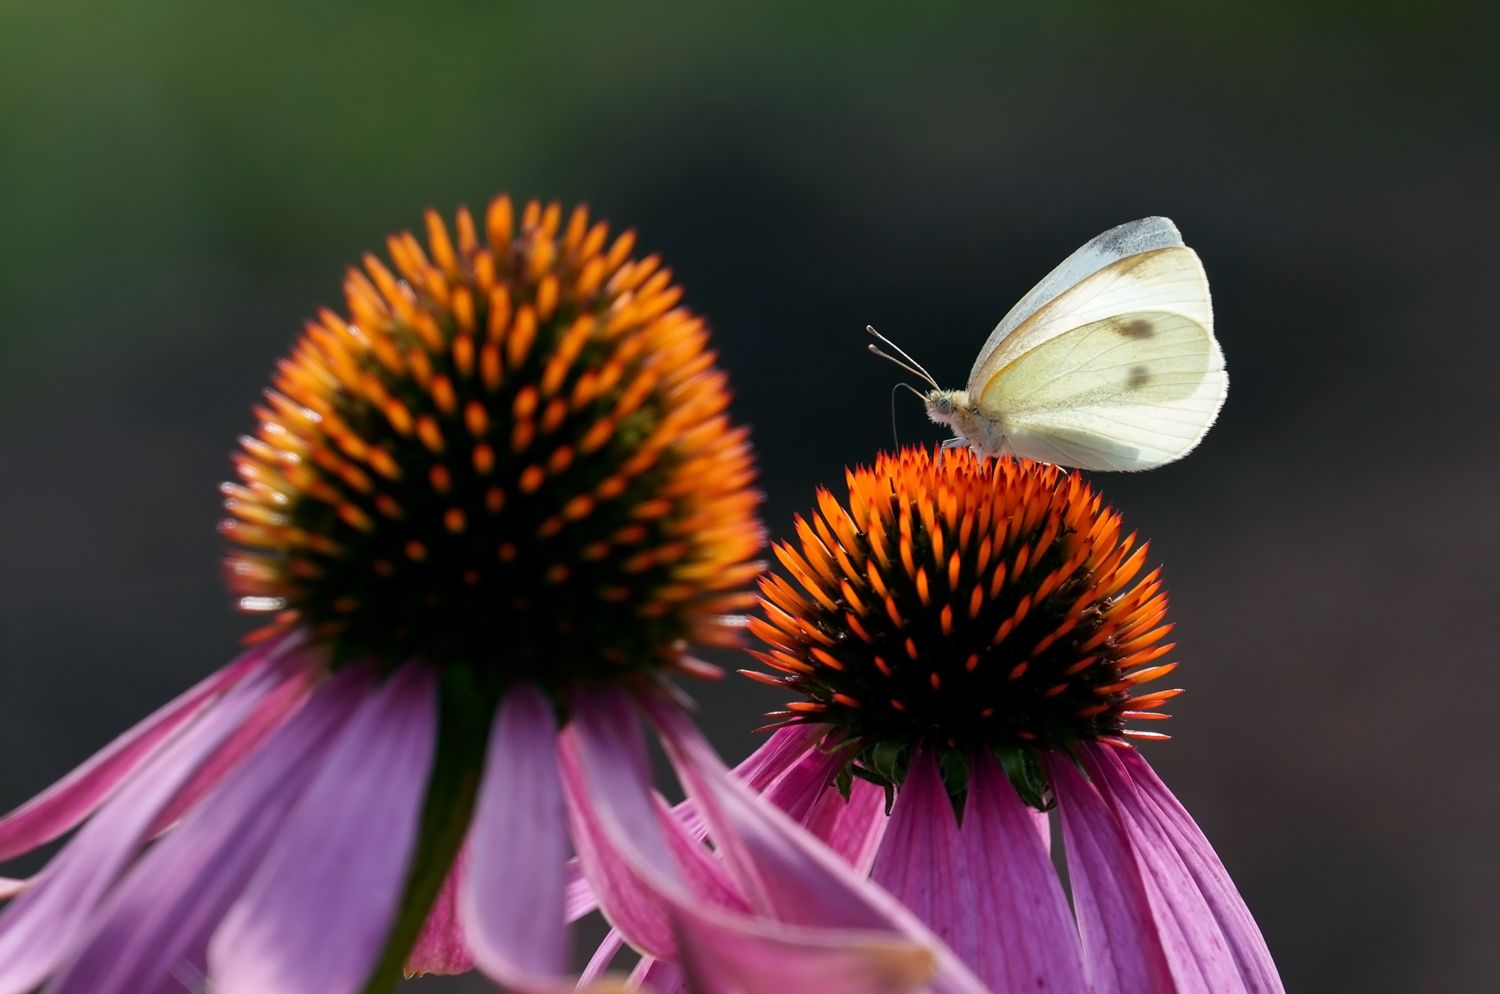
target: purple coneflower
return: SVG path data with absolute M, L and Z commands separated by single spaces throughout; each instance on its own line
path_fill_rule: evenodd
M 706 855 L 659 822 L 638 715 L 650 711 L 693 790 L 723 773 L 665 686 L 667 676 L 702 671 L 684 645 L 732 642 L 730 615 L 744 607 L 761 539 L 747 434 L 727 417 L 728 394 L 700 320 L 679 306 L 680 293 L 656 258 L 632 259 L 633 235 L 613 239 L 583 211 L 529 203 L 518 218 L 502 196 L 479 224 L 462 210 L 454 233 L 430 213 L 426 249 L 409 233 L 388 241 L 394 271 L 371 255 L 346 279 L 347 317 L 324 310 L 281 364 L 237 456 L 239 482 L 226 485 L 228 576 L 242 608 L 271 618 L 248 653 L 151 716 L 46 792 L 0 820 L 0 861 L 78 830 L 35 879 L 0 883 L 0 994 L 20 994 L 43 984 L 55 994 L 162 994 L 206 986 L 218 994 L 350 994 L 390 990 L 403 971 L 480 969 L 518 991 L 568 989 L 565 922 L 589 904 L 565 865 L 576 849 L 611 920 L 650 956 L 701 959 L 699 974 L 754 991 L 757 964 L 774 961 L 843 971 L 853 990 L 907 991 L 926 977 L 931 957 L 896 934 L 924 935 L 898 908 L 878 910 L 839 934 L 762 915 L 749 901 L 704 897 L 721 879 L 691 871 Z M 824 885 L 861 907 L 860 878 L 812 851 Z M 781 820 L 751 810 L 743 820 L 805 845 Z
M 812 518 L 795 522 L 798 540 L 774 550 L 789 575 L 762 580 L 763 613 L 751 626 L 769 648 L 756 656 L 777 672 L 749 674 L 799 696 L 775 717 L 782 730 L 747 764 L 773 801 L 832 843 L 913 911 L 995 992 L 1261 994 L 1283 990 L 1273 963 L 1247 907 L 1200 830 L 1129 740 L 1164 737 L 1126 724 L 1167 717 L 1158 709 L 1180 691 L 1148 687 L 1170 671 L 1166 599 L 1157 570 L 1140 577 L 1148 548 L 1120 535 L 1120 518 L 1077 476 L 1025 461 L 982 462 L 963 449 L 934 454 L 910 449 L 850 473 L 847 507 L 824 489 Z M 1071 906 L 1049 852 L 1051 811 L 1059 817 L 1072 897 Z

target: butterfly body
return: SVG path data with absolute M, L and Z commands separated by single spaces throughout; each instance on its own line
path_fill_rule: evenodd
M 1002 421 L 987 415 L 972 404 L 967 391 L 934 389 L 923 395 L 929 418 L 935 423 L 950 427 L 957 437 L 951 441 L 955 444 L 966 444 L 982 457 L 1009 455 L 1011 451 L 1007 444 L 1007 430 Z
M 964 390 L 943 390 L 919 364 L 869 328 L 899 359 L 871 345 L 871 350 L 923 378 L 933 389 L 922 395 L 931 420 L 951 427 L 961 443 L 986 456 L 1012 455 L 1083 469 L 1132 471 L 1153 468 L 1183 457 L 1197 445 L 1217 417 L 1228 390 L 1223 355 L 1215 337 L 1207 281 L 1197 254 L 1185 245 L 1172 221 L 1154 216 L 1116 227 L 1087 242 L 1044 278 L 1004 316 L 978 354 Z

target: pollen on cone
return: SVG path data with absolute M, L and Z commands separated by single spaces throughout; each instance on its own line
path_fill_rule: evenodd
M 408 232 L 388 239 L 389 262 L 370 255 L 346 276 L 344 314 L 321 310 L 274 373 L 254 436 L 245 438 L 235 461 L 240 481 L 225 487 L 228 580 L 243 609 L 274 612 L 271 628 L 308 627 L 345 655 L 400 661 L 416 654 L 433 663 L 496 663 L 512 675 L 552 684 L 561 665 L 606 667 L 605 658 L 663 662 L 683 640 L 723 644 L 734 636 L 724 617 L 747 606 L 761 541 L 747 432 L 729 420 L 727 380 L 715 367 L 704 322 L 679 304 L 683 295 L 657 257 L 633 258 L 634 234 L 614 236 L 584 210 L 528 204 L 517 214 L 503 196 L 478 221 L 461 209 L 455 239 L 438 213 L 426 215 L 426 245 Z
M 1177 691 L 1146 691 L 1145 686 L 1169 673 L 1165 598 L 1156 572 L 1138 578 L 1149 550 L 1121 532 L 1119 516 L 1079 477 L 1030 461 L 983 461 L 967 451 L 907 449 L 850 472 L 847 502 L 820 490 L 815 511 L 797 524 L 797 539 L 774 548 L 786 574 L 762 580 L 762 615 L 751 628 L 772 650 L 756 656 L 776 673 L 774 683 L 799 695 L 786 720 L 843 727 L 863 741 L 924 745 L 940 750 L 1061 743 L 1125 734 L 1124 721 L 1159 706 Z

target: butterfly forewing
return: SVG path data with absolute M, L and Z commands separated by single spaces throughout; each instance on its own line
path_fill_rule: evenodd
M 986 357 L 1014 330 L 1039 310 L 1067 290 L 1120 259 L 1145 252 L 1168 247 L 1183 247 L 1184 243 L 1178 230 L 1171 220 L 1163 217 L 1148 217 L 1117 226 L 1095 237 L 1075 251 L 1041 280 L 1005 314 L 980 350 L 970 376 L 971 383 Z
M 976 362 L 967 387 L 971 396 L 981 395 L 992 377 L 1015 360 L 1052 339 L 1089 324 L 1125 314 L 1162 311 L 1178 314 L 1211 331 L 1212 317 L 1207 281 L 1197 255 L 1186 247 L 1171 247 L 1135 254 L 1113 262 L 1052 299 L 1014 329 Z

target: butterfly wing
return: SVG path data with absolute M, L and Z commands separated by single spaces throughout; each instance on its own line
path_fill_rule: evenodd
M 1049 301 L 1018 326 L 982 367 L 969 392 L 982 413 L 1000 423 L 1011 449 L 1019 455 L 1094 470 L 1143 470 L 1178 459 L 1196 446 L 1216 418 L 1228 389 L 1223 355 L 1214 337 L 1207 283 L 1195 252 L 1175 246 L 1130 255 L 1104 267 Z
M 1034 314 L 1064 292 L 1120 259 L 1158 249 L 1185 245 L 1173 221 L 1163 217 L 1148 217 L 1117 226 L 1095 237 L 1075 251 L 1041 280 L 1007 312 L 980 349 L 969 378 L 971 386 L 977 378 L 981 368 L 1008 336 Z

